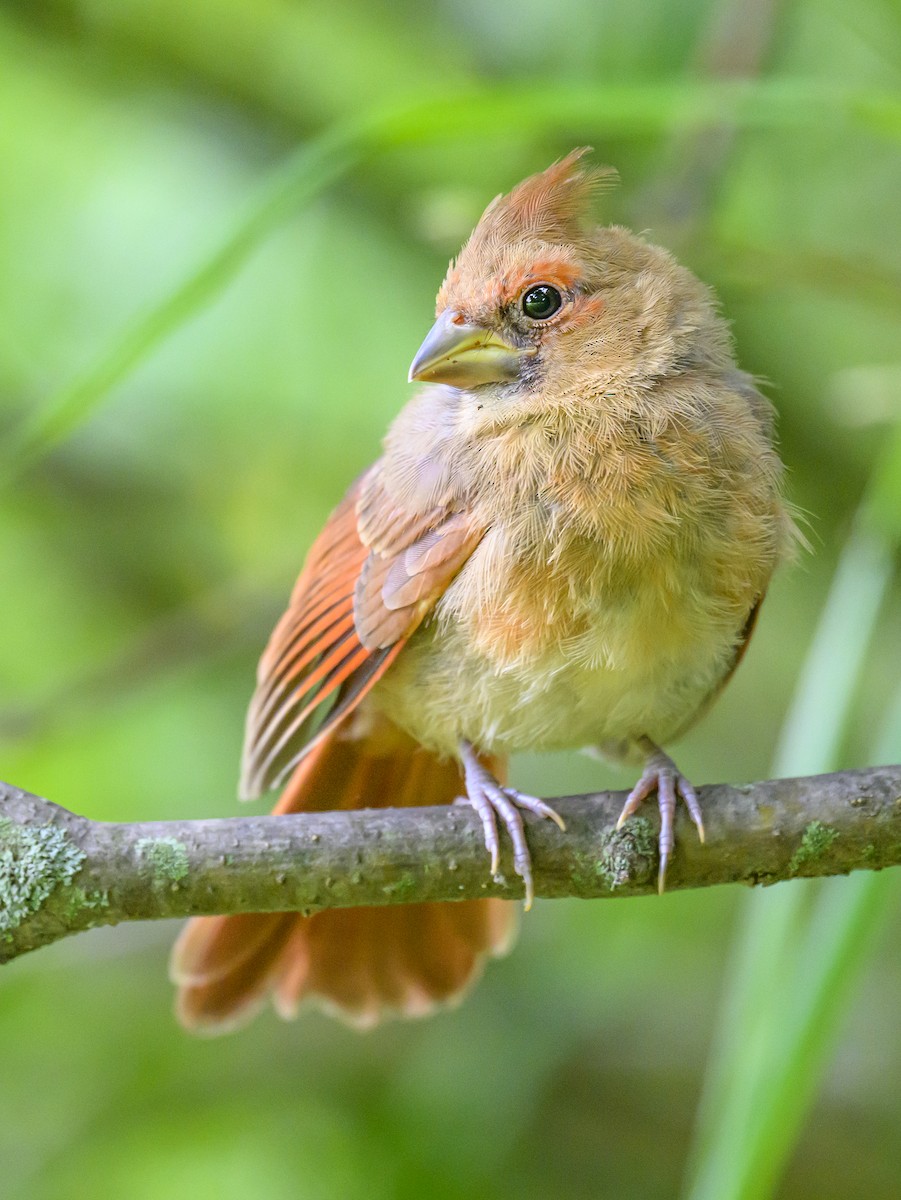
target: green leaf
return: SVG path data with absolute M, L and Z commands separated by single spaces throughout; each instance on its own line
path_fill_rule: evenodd
M 799 80 L 601 86 L 559 85 L 547 90 L 525 85 L 484 90 L 392 108 L 359 121 L 336 125 L 298 150 L 279 168 L 222 238 L 221 242 L 170 292 L 127 325 L 87 369 L 37 408 L 11 439 L 0 468 L 0 475 L 15 476 L 60 443 L 91 417 L 108 395 L 177 331 L 222 293 L 268 234 L 366 157 L 394 146 L 425 144 L 441 140 L 526 133 L 531 136 L 576 127 L 601 140 L 617 135 L 645 135 L 727 121 L 744 128 L 803 127 L 821 123 L 828 112 L 836 123 L 848 122 L 901 139 L 901 103 L 894 96 L 862 95 Z
M 698 1119 L 685 1196 L 690 1200 L 762 1200 L 771 1195 L 806 1115 L 877 932 L 895 890 L 894 875 L 863 872 L 844 880 L 831 880 L 818 884 L 784 884 L 749 896 L 727 980 Z M 880 481 L 894 461 L 896 446 L 891 444 L 844 549 L 784 728 L 773 774 L 803 774 L 834 769 L 857 682 L 892 575 L 893 543 L 874 531 L 879 525 L 873 515 L 885 491 Z

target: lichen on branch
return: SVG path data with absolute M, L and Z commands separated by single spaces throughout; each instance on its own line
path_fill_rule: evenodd
M 508 847 L 498 876 L 490 877 L 479 817 L 465 806 L 367 810 L 123 824 L 93 822 L 11 786 L 0 784 L 0 963 L 97 924 L 222 913 L 289 911 L 312 913 L 326 908 L 523 895 L 521 881 L 513 872 Z M 670 891 L 726 883 L 766 884 L 804 876 L 831 875 L 901 864 L 901 765 L 734 787 L 721 785 L 699 789 L 707 837 L 703 846 L 683 813 L 677 820 L 677 848 L 666 879 Z M 623 794 L 601 793 L 552 800 L 567 823 L 565 834 L 549 822 L 527 820 L 536 891 L 539 897 L 601 898 L 655 893 L 657 868 L 655 817 L 652 805 L 616 831 Z
M 37 913 L 56 889 L 69 885 L 86 858 L 86 854 L 74 844 L 64 830 L 50 823 L 39 825 L 23 825 L 7 818 L 0 818 L 0 937 L 12 942 L 13 931 L 25 921 Z

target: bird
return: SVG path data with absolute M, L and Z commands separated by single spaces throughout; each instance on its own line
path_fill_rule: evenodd
M 658 793 L 660 890 L 674 846 L 674 813 L 681 800 L 703 841 L 703 820 L 697 793 L 663 748 L 687 729 L 720 693 L 745 651 L 772 574 L 796 538 L 774 435 L 774 408 L 736 361 L 733 340 L 714 293 L 666 250 L 619 226 L 597 224 L 594 198 L 617 178 L 580 147 L 491 201 L 439 287 L 434 324 L 413 360 L 408 379 L 421 385 L 386 433 L 381 458 L 354 482 L 312 545 L 285 612 L 262 655 L 247 721 L 240 792 L 247 799 L 282 786 L 275 813 L 468 802 L 482 821 L 488 871 L 496 876 L 506 838 L 528 907 L 535 892 L 526 828 L 533 819 L 565 824 L 549 803 L 515 789 L 506 778 L 511 752 L 593 748 L 611 760 L 643 765 L 619 823 Z M 519 920 L 516 902 L 493 897 L 456 902 L 193 918 L 177 939 L 171 962 L 178 1018 L 191 1031 L 217 1034 L 239 1026 L 269 1000 L 285 1019 L 310 1004 L 363 1029 L 389 1016 L 417 1017 L 460 1002 L 491 958 L 510 948 Z

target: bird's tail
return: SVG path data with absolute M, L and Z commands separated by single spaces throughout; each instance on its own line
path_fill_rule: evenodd
M 479 976 L 486 956 L 503 954 L 512 941 L 517 916 L 514 903 L 490 899 L 449 903 L 399 904 L 382 907 L 333 909 L 306 918 L 294 913 L 254 914 L 195 918 L 186 925 L 173 950 L 170 975 L 179 988 L 176 1012 L 189 1030 L 211 1033 L 226 1032 L 250 1018 L 271 993 L 278 1014 L 290 1019 L 306 999 L 360 1027 L 371 1026 L 387 1015 L 418 1016 L 459 1000 Z M 364 706 L 301 762 L 274 812 L 445 804 L 463 791 L 459 766 L 429 753 L 382 717 L 375 716 Z M 491 762 L 492 772 L 503 771 L 503 762 Z

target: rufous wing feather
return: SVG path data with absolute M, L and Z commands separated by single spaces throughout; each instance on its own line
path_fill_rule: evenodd
M 388 668 L 486 532 L 472 516 L 449 502 L 415 512 L 403 507 L 386 492 L 377 464 L 354 485 L 329 519 L 310 552 L 285 613 L 273 633 L 259 666 L 257 686 L 248 715 L 240 793 L 250 799 L 284 782 L 306 754 L 357 705 Z
M 248 719 L 241 794 L 252 797 L 290 777 L 274 812 L 450 802 L 464 788 L 458 763 L 435 758 L 376 712 L 361 710 L 347 721 L 391 663 L 469 557 L 486 530 L 466 511 L 450 501 L 413 512 L 394 501 L 385 489 L 378 462 L 347 494 L 312 547 L 289 604 L 262 657 Z M 291 1016 L 303 999 L 315 1000 L 358 1024 L 370 1024 L 389 1011 L 413 1016 L 457 999 L 476 978 L 486 955 L 501 953 L 511 938 L 515 916 L 509 903 L 487 900 L 444 905 L 423 904 L 324 912 L 307 919 L 294 914 L 254 914 L 232 917 L 202 917 L 189 922 L 174 949 L 171 974 L 180 987 L 178 1009 L 182 1022 L 191 1029 L 227 1030 L 249 1017 L 271 992 L 281 1013 Z M 495 761 L 491 769 L 502 775 L 504 764 Z

